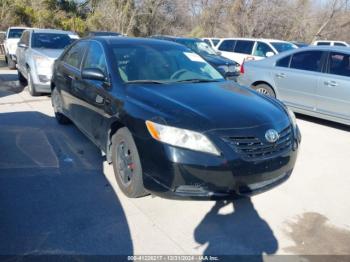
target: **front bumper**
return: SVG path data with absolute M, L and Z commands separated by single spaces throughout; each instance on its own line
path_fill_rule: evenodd
M 272 158 L 256 161 L 249 161 L 245 160 L 236 152 L 229 147 L 220 146 L 221 149 L 224 148 L 222 156 L 216 156 L 208 154 L 184 149 L 160 143 L 152 139 L 144 139 L 134 138 L 139 151 L 144 175 L 144 185 L 146 189 L 154 194 L 167 198 L 208 199 L 222 199 L 235 198 L 241 196 L 249 196 L 266 191 L 280 184 L 285 181 L 290 177 L 296 161 L 300 139 L 300 133 L 298 128 L 293 136 L 294 144 L 292 149 Z

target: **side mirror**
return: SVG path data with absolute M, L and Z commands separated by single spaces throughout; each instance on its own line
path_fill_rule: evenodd
M 106 81 L 106 77 L 102 71 L 103 70 L 101 70 L 97 68 L 85 68 L 87 69 L 83 69 L 82 74 L 82 78 L 88 80 L 94 80 L 103 82 Z
M 27 48 L 28 46 L 26 44 L 22 43 L 18 43 L 17 46 L 21 48 Z
M 266 57 L 269 57 L 274 56 L 274 53 L 270 51 L 266 53 Z

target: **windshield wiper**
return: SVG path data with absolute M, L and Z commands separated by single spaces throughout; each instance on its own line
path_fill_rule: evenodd
M 165 82 L 153 80 L 134 80 L 130 81 L 127 81 L 126 84 L 165 84 Z
M 178 80 L 173 82 L 178 83 L 185 82 L 196 83 L 202 83 L 215 82 L 219 82 L 219 80 L 209 79 L 185 79 L 183 80 Z

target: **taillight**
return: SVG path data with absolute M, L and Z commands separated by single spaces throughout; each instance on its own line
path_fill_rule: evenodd
M 240 67 L 240 73 L 243 74 L 244 74 L 244 59 Z

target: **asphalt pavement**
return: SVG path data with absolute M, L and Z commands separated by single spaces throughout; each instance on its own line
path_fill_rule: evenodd
M 106 162 L 100 151 L 73 125 L 61 126 L 55 122 L 49 96 L 31 97 L 26 88 L 19 85 L 16 72 L 1 68 L 0 73 L 0 255 L 9 254 L 118 254 L 131 255 L 182 254 L 213 255 L 252 254 L 256 255 L 277 254 L 317 255 L 322 254 L 350 254 L 350 203 L 349 199 L 350 185 L 350 127 L 299 115 L 297 120 L 302 133 L 302 144 L 295 169 L 290 179 L 279 187 L 251 198 L 225 202 L 168 200 L 152 196 L 136 199 L 127 199 L 117 187 L 112 168 Z

